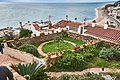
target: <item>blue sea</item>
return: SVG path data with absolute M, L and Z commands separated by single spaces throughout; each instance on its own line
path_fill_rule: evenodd
M 65 15 L 68 15 L 70 20 L 74 20 L 75 17 L 78 18 L 78 21 L 83 22 L 84 18 L 87 18 L 87 20 L 90 20 L 96 17 L 96 13 L 95 8 L 102 7 L 106 4 L 107 4 L 106 2 L 94 3 L 9 3 L 1 2 L 0 5 L 0 28 L 7 27 L 17 27 L 19 26 L 19 22 L 27 23 L 25 22 L 30 21 L 38 21 L 42 20 L 44 21 L 48 20 L 48 16 L 50 15 L 53 22 L 57 22 L 62 19 L 65 19 Z

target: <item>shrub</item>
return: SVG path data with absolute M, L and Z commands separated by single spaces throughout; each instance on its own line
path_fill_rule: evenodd
M 53 68 L 52 66 L 50 70 L 54 71 L 58 71 L 56 70 L 61 71 L 63 70 L 68 71 L 77 71 L 82 70 L 87 68 L 87 63 L 84 59 L 84 58 L 85 57 L 80 54 L 74 52 L 69 51 L 65 52 L 62 56 L 58 61 L 58 62 L 53 65 Z
M 20 38 L 25 37 L 30 37 L 33 32 L 31 30 L 25 29 L 21 29 L 20 32 L 20 37 L 19 35 Z
M 34 45 L 26 44 L 21 45 L 19 48 L 18 46 L 18 50 L 27 52 L 32 54 L 37 57 L 39 57 L 40 56 L 37 49 Z
M 103 47 L 99 54 L 99 57 L 103 58 L 107 60 L 111 60 L 112 59 L 114 54 L 111 50 L 112 49 L 108 49 L 104 47 Z
M 120 52 L 117 50 L 113 48 L 107 48 L 103 47 L 99 54 L 99 57 L 103 58 L 107 60 L 120 60 L 119 57 L 120 59 Z
M 106 80 L 103 78 L 102 77 L 100 74 L 90 73 L 89 72 L 90 76 L 87 76 L 85 75 L 89 73 L 86 73 L 82 75 L 71 75 L 65 74 L 59 77 L 53 77 L 48 80 Z

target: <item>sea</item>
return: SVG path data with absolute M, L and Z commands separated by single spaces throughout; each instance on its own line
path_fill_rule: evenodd
M 7 2 L 0 2 L 0 28 L 11 27 L 15 27 L 13 28 L 19 27 L 19 22 L 22 22 L 23 24 L 29 21 L 33 22 L 38 21 L 42 21 L 40 20 L 47 21 L 49 20 L 49 16 L 51 16 L 51 20 L 55 23 L 63 19 L 65 19 L 65 16 L 68 15 L 68 19 L 70 20 L 74 20 L 74 18 L 78 18 L 76 19 L 80 22 L 83 22 L 85 18 L 88 20 L 94 19 L 96 17 L 96 13 L 95 9 L 97 8 L 104 7 L 106 3 L 107 4 L 112 2 L 105 2 L 89 3 L 23 3 Z

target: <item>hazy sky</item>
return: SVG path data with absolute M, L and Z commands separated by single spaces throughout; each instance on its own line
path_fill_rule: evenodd
M 49 2 L 47 3 L 52 2 L 71 2 L 69 3 L 76 2 L 101 2 L 114 1 L 119 1 L 117 0 L 0 0 L 0 2 Z

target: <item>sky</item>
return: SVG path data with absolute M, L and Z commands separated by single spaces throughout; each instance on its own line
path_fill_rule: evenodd
M 54 2 L 58 3 L 56 2 L 63 2 L 64 3 L 65 2 L 73 3 L 77 2 L 75 3 L 80 2 L 102 2 L 115 1 L 119 1 L 117 0 L 0 0 L 0 2 L 44 2 L 49 3 Z

